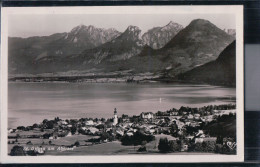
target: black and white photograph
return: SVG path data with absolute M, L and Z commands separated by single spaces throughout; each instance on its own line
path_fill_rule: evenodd
M 243 6 L 215 6 L 156 6 L 80 7 L 52 7 L 8 8 L 2 10 L 2 36 L 1 83 L 2 99 L 1 125 L 1 155 L 6 158 L 6 162 L 12 162 L 57 161 L 56 155 L 60 162 L 75 162 L 74 158 L 84 162 L 192 162 L 243 161 L 243 114 L 244 110 L 243 79 Z

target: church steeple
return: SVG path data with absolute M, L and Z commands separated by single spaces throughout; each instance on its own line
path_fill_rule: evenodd
M 113 125 L 117 125 L 118 123 L 117 109 L 115 107 L 114 112 Z

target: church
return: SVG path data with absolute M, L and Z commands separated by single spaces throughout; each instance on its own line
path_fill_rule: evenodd
M 117 111 L 115 107 L 114 111 L 113 124 L 114 126 L 118 124 L 118 120 Z

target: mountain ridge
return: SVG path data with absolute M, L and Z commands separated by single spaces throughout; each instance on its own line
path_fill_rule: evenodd
M 183 29 L 183 26 L 179 24 L 172 21 L 171 20 L 168 24 L 162 27 L 155 27 L 149 30 L 143 34 L 142 38 L 145 43 L 154 49 L 159 49 L 161 48 L 175 36 L 179 31 Z
M 25 38 L 15 37 L 9 37 L 8 40 L 9 68 L 9 72 L 14 73 L 21 73 L 32 72 L 36 67 L 28 67 L 30 66 L 34 66 L 37 62 L 49 59 L 56 59 L 59 57 L 66 57 L 69 55 L 75 55 L 80 53 L 87 48 L 92 48 L 96 47 L 113 39 L 121 33 L 113 28 L 108 29 L 96 28 L 92 25 L 88 26 L 80 25 L 73 28 L 70 32 L 60 33 L 56 33 L 49 36 L 37 36 Z
M 153 71 L 154 72 L 165 72 L 167 69 L 167 77 L 173 78 L 180 73 L 187 71 L 199 65 L 204 64 L 211 61 L 216 59 L 222 50 L 234 40 L 234 38 L 215 26 L 215 25 L 206 20 L 201 19 L 194 20 L 176 35 L 163 47 L 161 49 L 155 50 L 151 48 L 146 48 L 146 52 L 142 52 L 137 56 L 132 58 L 132 65 L 136 64 L 136 71 L 141 72 Z M 139 67 L 138 62 L 143 62 Z
M 234 41 L 224 49 L 216 60 L 212 61 L 201 66 L 195 68 L 182 74 L 178 75 L 177 79 L 184 81 L 188 81 L 200 83 L 207 83 L 217 85 L 226 85 L 234 87 L 236 86 L 236 41 Z

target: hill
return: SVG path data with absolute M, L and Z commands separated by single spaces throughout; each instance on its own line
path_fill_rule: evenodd
M 224 115 L 220 117 L 215 121 L 211 122 L 204 127 L 203 129 L 212 136 L 216 136 L 214 137 L 221 136 L 226 136 L 236 138 L 236 116 L 234 115 Z
M 229 46 L 224 49 L 216 60 L 195 68 L 185 73 L 179 75 L 178 78 L 179 80 L 193 82 L 203 83 L 207 83 L 217 85 L 222 85 L 235 86 L 236 84 L 236 41 L 233 41 Z

